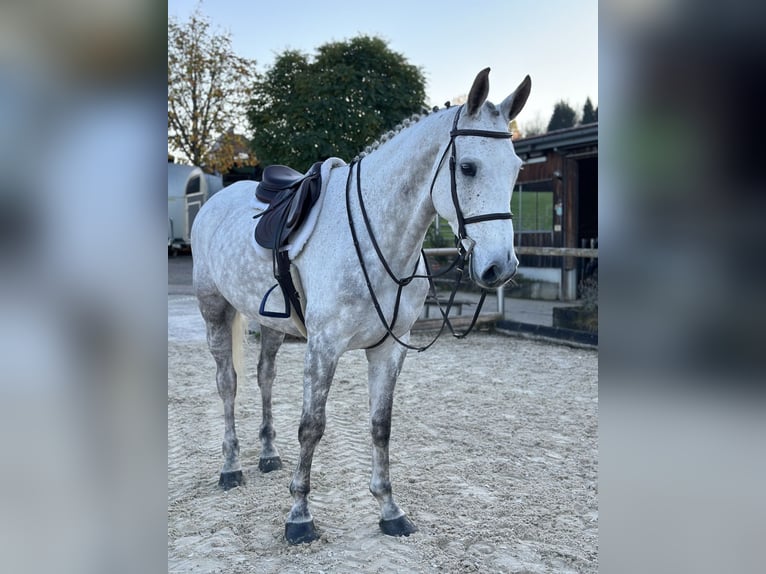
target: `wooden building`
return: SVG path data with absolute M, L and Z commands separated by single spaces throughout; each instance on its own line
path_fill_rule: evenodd
M 593 248 L 598 246 L 598 123 L 593 123 L 514 141 L 515 152 L 525 162 L 517 180 L 512 201 L 514 217 L 515 243 L 517 247 L 546 247 Z M 541 278 L 547 274 L 548 280 L 555 276 L 559 284 L 558 298 L 562 300 L 577 299 L 577 285 L 584 273 L 588 261 L 583 259 L 526 253 L 535 249 L 522 249 L 520 255 L 520 273 Z

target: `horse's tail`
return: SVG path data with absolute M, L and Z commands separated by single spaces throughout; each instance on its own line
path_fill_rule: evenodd
M 245 375 L 244 366 L 244 342 L 246 334 L 246 330 L 247 322 L 244 316 L 240 313 L 236 311 L 232 324 L 232 356 L 233 364 L 238 380 L 243 380 Z

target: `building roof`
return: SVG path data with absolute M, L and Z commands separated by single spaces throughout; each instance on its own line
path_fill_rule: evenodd
M 540 135 L 514 140 L 515 153 L 524 159 L 534 156 L 542 155 L 546 152 L 553 151 L 567 154 L 591 148 L 597 155 L 598 137 L 598 122 L 555 131 L 553 131 Z

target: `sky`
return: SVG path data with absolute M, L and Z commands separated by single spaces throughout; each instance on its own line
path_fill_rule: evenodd
M 498 103 L 513 91 L 528 73 L 532 79 L 532 91 L 526 106 L 516 119 L 523 130 L 525 123 L 548 123 L 556 101 L 565 100 L 580 114 L 587 97 L 598 107 L 598 0 L 415 0 L 325 0 L 317 3 L 304 0 L 202 0 L 201 11 L 210 18 L 214 30 L 231 33 L 234 51 L 240 56 L 256 60 L 256 71 L 263 72 L 272 65 L 276 55 L 290 48 L 312 55 L 317 47 L 328 42 L 346 40 L 361 34 L 380 37 L 387 42 L 390 49 L 405 56 L 408 62 L 421 68 L 427 81 L 426 92 L 429 104 L 440 106 L 467 93 L 477 72 L 491 66 L 489 100 Z M 168 0 L 168 16 L 184 23 L 199 4 L 199 0 Z

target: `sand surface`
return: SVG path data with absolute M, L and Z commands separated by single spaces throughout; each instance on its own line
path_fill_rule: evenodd
M 264 475 L 258 471 L 260 400 L 255 374 L 259 342 L 254 337 L 247 343 L 247 380 L 240 384 L 237 403 L 237 428 L 247 485 L 224 492 L 216 487 L 222 461 L 223 414 L 214 381 L 215 367 L 204 340 L 204 326 L 191 297 L 169 295 L 168 388 L 168 572 L 284 573 L 293 572 L 432 572 L 595 573 L 598 569 L 598 528 L 597 351 L 478 332 L 461 341 L 445 336 L 425 353 L 409 353 L 396 390 L 391 445 L 391 478 L 396 499 L 420 530 L 408 538 L 385 537 L 378 529 L 378 505 L 368 489 L 371 460 L 365 356 L 361 351 L 348 352 L 340 361 L 327 406 L 327 429 L 314 457 L 310 503 L 321 538 L 310 545 L 289 546 L 284 539 L 284 521 L 291 504 L 288 486 L 298 453 L 297 431 L 302 397 L 303 342 L 286 342 L 279 353 L 274 395 L 274 414 L 278 445 L 285 467 Z M 417 334 L 414 343 L 428 341 L 426 334 Z

